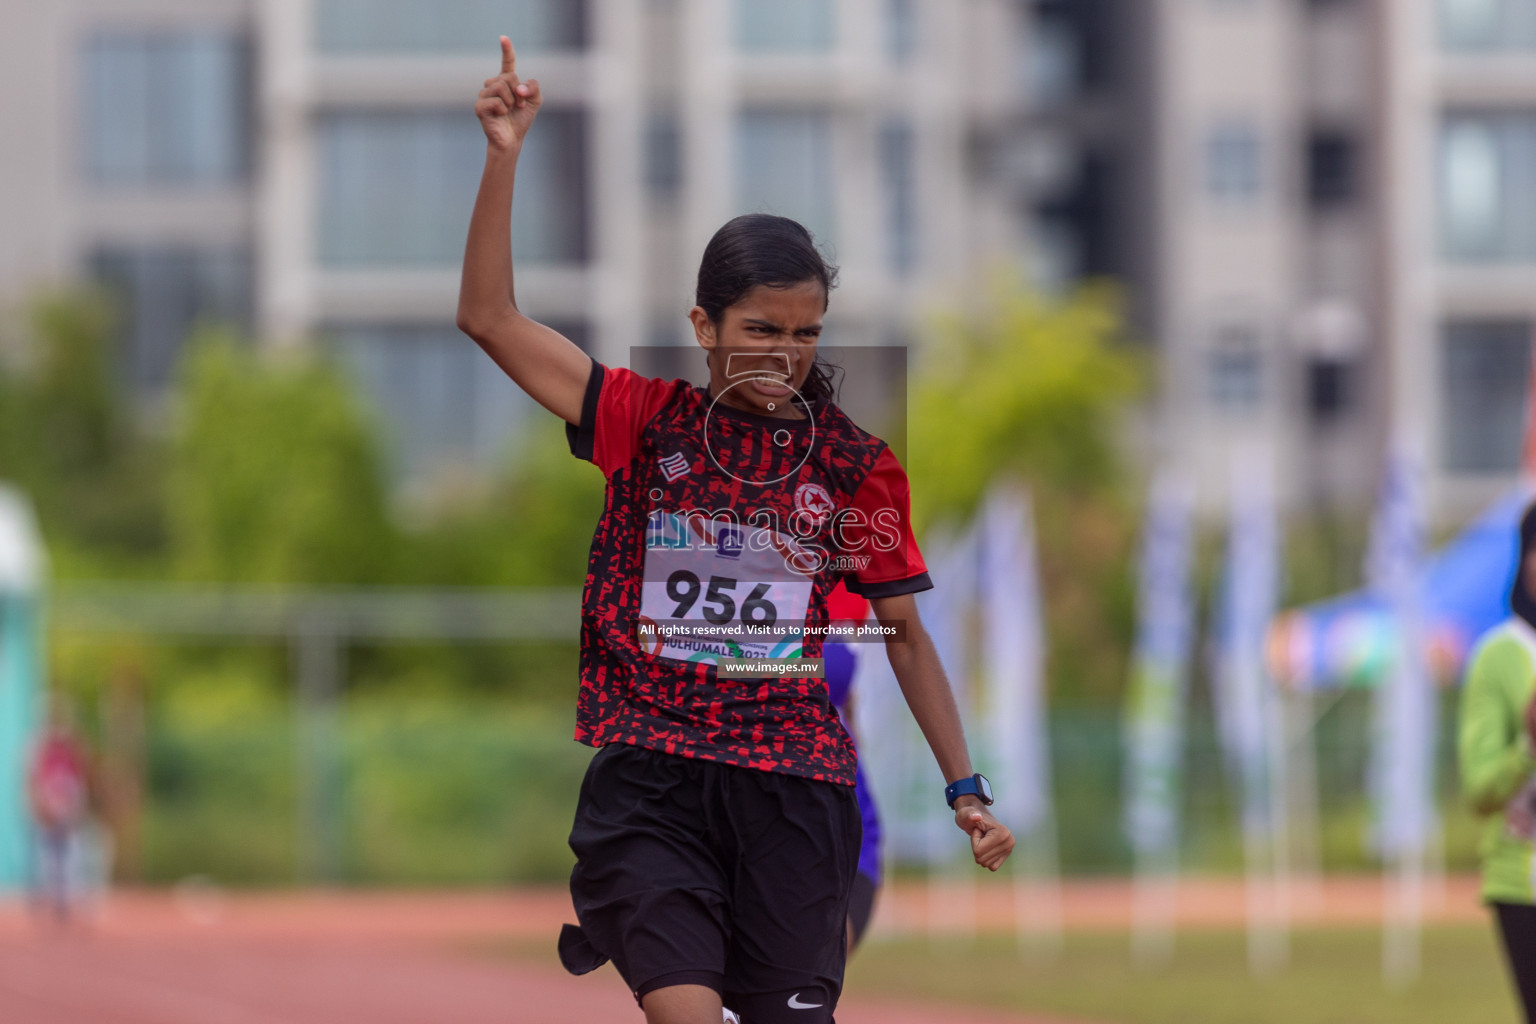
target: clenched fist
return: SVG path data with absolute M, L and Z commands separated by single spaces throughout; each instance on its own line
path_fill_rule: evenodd
M 516 56 L 509 37 L 501 36 L 502 70 L 497 76 L 487 79 L 475 105 L 475 110 L 491 148 L 501 152 L 518 152 L 541 104 L 542 98 L 537 80 L 521 81 L 515 72 Z
M 975 797 L 961 797 L 954 807 L 956 826 L 970 835 L 974 859 L 977 864 L 991 871 L 997 871 L 1007 859 L 1014 848 L 1015 840 L 1008 828 L 1000 823 Z

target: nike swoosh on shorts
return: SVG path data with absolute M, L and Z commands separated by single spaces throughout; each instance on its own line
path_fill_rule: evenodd
M 791 1009 L 803 1009 L 820 1008 L 825 1004 L 819 1004 L 803 1003 L 798 1000 L 799 993 L 797 992 L 790 997 L 787 1004 Z

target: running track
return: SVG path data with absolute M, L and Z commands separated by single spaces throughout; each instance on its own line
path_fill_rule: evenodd
M 114 896 L 93 921 L 68 930 L 41 929 L 17 906 L 0 906 L 0 1020 L 8 1024 L 532 1024 L 643 1023 L 643 1018 L 611 966 L 583 979 L 562 972 L 553 956 L 553 935 L 570 910 L 555 894 L 392 895 L 311 893 L 225 898 L 208 893 L 185 895 L 130 893 Z M 838 1011 L 838 1024 L 939 1024 L 957 1019 L 955 1007 L 886 1004 L 850 993 Z M 486 947 L 505 941 L 548 943 L 549 959 L 500 955 Z M 967 1024 L 1051 1024 L 1042 1020 L 965 1009 Z
M 178 893 L 129 892 L 116 895 L 87 923 L 66 931 L 40 929 L 18 906 L 0 904 L 0 1022 L 11 1024 L 578 1024 L 643 1021 L 611 966 L 587 978 L 571 978 L 555 964 L 552 941 L 561 921 L 571 919 L 568 898 L 558 891 L 437 894 L 303 892 L 229 897 L 197 890 Z M 1012 927 L 1002 916 L 1011 900 L 977 899 L 969 887 L 957 887 L 935 905 L 921 890 L 899 888 L 885 898 L 877 926 L 899 931 L 925 928 L 928 907 L 948 907 L 939 928 L 969 927 L 958 907 L 983 929 Z M 838 1012 L 839 1024 L 1060 1024 L 968 1008 L 885 1003 L 867 993 L 850 990 Z M 1298 921 L 1365 924 L 1379 919 L 1380 883 L 1365 878 L 1332 880 L 1296 908 Z M 1071 883 L 1061 894 L 1067 927 L 1123 927 L 1130 894 L 1124 882 Z M 1242 921 L 1240 880 L 1184 883 L 1179 915 L 1188 926 L 1232 925 Z M 1428 908 L 1431 919 L 1481 919 L 1473 879 L 1452 879 Z M 512 942 L 531 953 L 514 957 L 493 949 Z

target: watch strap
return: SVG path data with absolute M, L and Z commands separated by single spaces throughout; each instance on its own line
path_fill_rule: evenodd
M 946 802 L 952 809 L 959 796 L 972 795 L 980 796 L 980 787 L 975 777 L 971 776 L 949 783 L 945 788 L 945 796 Z

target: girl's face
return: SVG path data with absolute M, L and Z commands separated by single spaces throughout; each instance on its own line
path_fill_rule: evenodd
M 826 293 L 818 281 L 808 281 L 785 287 L 756 286 L 726 311 L 716 325 L 699 306 L 689 312 L 699 345 L 710 353 L 710 393 L 722 403 L 744 411 L 784 418 L 802 418 L 804 413 L 791 402 L 795 392 L 801 389 L 812 367 L 826 307 Z

